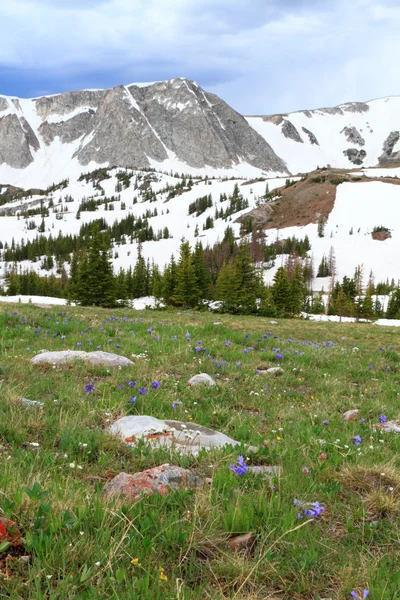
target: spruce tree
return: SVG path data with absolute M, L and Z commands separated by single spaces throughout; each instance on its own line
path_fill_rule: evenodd
M 180 248 L 180 256 L 176 272 L 176 284 L 175 297 L 178 304 L 188 307 L 196 307 L 200 301 L 201 295 L 200 289 L 197 282 L 195 267 L 190 247 L 189 242 L 182 240 Z
M 274 282 L 272 288 L 272 296 L 279 315 L 283 315 L 288 312 L 290 312 L 290 286 L 287 271 L 285 267 L 279 267 L 274 277 Z

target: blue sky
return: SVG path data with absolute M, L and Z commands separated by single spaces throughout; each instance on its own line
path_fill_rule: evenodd
M 400 95 L 400 2 L 395 0 L 64 0 L 8 0 L 0 5 L 0 94 L 30 97 L 81 88 L 105 88 L 137 81 L 153 81 L 182 76 L 195 80 L 207 90 L 216 93 L 243 114 L 265 114 L 334 105 L 345 101 L 370 99 L 387 95 Z

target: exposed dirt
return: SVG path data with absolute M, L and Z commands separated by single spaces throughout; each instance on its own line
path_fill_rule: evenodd
M 387 239 L 391 238 L 392 236 L 390 231 L 382 230 L 384 231 L 376 231 L 371 234 L 372 239 L 380 241 L 384 241 Z
M 310 172 L 305 180 L 301 180 L 288 187 L 282 188 L 280 197 L 262 204 L 238 219 L 239 223 L 245 218 L 252 217 L 255 228 L 274 229 L 280 229 L 293 226 L 305 226 L 311 223 L 317 223 L 322 218 L 326 220 L 329 216 L 334 206 L 337 190 L 337 184 L 344 182 L 353 183 L 369 183 L 375 181 L 397 185 L 400 185 L 400 178 L 374 178 L 356 175 L 349 175 L 351 170 L 331 169 Z M 387 239 L 387 237 L 374 237 L 374 239 Z

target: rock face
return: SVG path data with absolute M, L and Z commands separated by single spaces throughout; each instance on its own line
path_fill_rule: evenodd
M 367 154 L 365 150 L 361 149 L 362 150 L 359 150 L 355 148 L 349 148 L 343 152 L 344 155 L 348 157 L 349 161 L 356 165 L 361 165 L 363 162 Z
M 104 486 L 103 492 L 107 498 L 116 498 L 123 497 L 130 501 L 138 501 L 141 497 L 151 495 L 157 493 L 163 496 L 167 495 L 171 490 L 177 491 L 185 489 L 194 489 L 204 485 L 204 481 L 189 470 L 176 466 L 166 464 L 131 475 L 123 472 L 116 476 Z
M 68 364 L 78 360 L 80 360 L 93 365 L 112 367 L 121 366 L 132 366 L 134 363 L 125 357 L 111 353 L 100 351 L 91 352 L 77 351 L 69 351 L 43 352 L 30 359 L 33 364 L 48 364 L 57 365 Z
M 308 129 L 304 127 L 302 127 L 302 130 L 308 135 L 310 143 L 313 145 L 318 145 L 319 147 L 319 143 L 315 135 Z
M 183 454 L 196 456 L 202 449 L 208 450 L 229 445 L 234 446 L 240 445 L 238 442 L 221 433 L 191 422 L 183 422 L 171 420 L 160 420 L 150 416 L 127 416 L 116 421 L 110 428 L 110 432 L 117 435 L 128 444 L 135 445 L 139 439 L 146 439 L 152 446 L 172 448 Z
M 345 127 L 342 131 L 341 133 L 344 133 L 348 142 L 351 143 L 361 146 L 365 146 L 365 141 L 356 127 Z
M 392 131 L 387 138 L 384 143 L 383 148 L 383 152 L 379 159 L 379 164 L 383 166 L 388 165 L 393 162 L 397 162 L 400 158 L 400 151 L 396 152 L 392 152 L 394 148 L 400 139 L 400 131 Z
M 148 168 L 169 158 L 195 168 L 230 168 L 242 162 L 270 172 L 287 173 L 286 165 L 275 153 L 268 144 L 248 123 L 246 119 L 215 95 L 204 91 L 194 82 L 183 78 L 178 78 L 148 85 L 118 86 L 110 90 L 68 92 L 49 97 L 26 100 L 0 98 L 0 162 L 16 168 L 24 168 L 35 160 L 35 152 L 39 150 L 51 153 L 51 146 L 56 140 L 62 144 L 70 144 L 71 159 L 76 158 L 83 167 L 92 162 L 103 165 L 127 167 Z
M 287 138 L 289 138 L 299 143 L 304 143 L 299 133 L 296 128 L 290 121 L 284 120 L 284 121 L 282 125 L 282 134 Z

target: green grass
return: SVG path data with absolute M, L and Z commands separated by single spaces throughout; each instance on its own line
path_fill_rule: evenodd
M 0 514 L 18 523 L 30 561 L 10 561 L 7 573 L 0 559 L 0 598 L 62 600 L 66 599 L 235 600 L 350 598 L 350 590 L 370 589 L 371 600 L 400 598 L 399 543 L 400 485 L 400 436 L 373 429 L 383 412 L 390 419 L 400 418 L 399 331 L 365 324 L 328 324 L 286 319 L 273 326 L 268 319 L 196 313 L 144 312 L 73 308 L 47 309 L 19 305 L 0 309 Z M 141 444 L 134 449 L 106 433 L 109 424 L 128 413 L 193 421 L 219 430 L 244 443 L 242 448 L 205 453 L 196 458 L 179 456 Z M 165 497 L 153 495 L 134 504 L 104 501 L 101 487 L 120 471 L 132 473 L 167 462 L 177 464 L 213 479 L 211 484 L 197 491 L 174 492 Z M 79 364 L 60 367 L 34 366 L 29 361 L 39 350 L 76 349 L 79 341 L 83 350 L 103 349 L 134 358 L 134 367 L 111 370 Z M 271 482 L 247 474 L 238 477 L 228 469 L 240 454 L 247 455 L 249 464 L 280 465 L 282 474 Z M 298 519 L 294 499 L 321 503 L 326 508 L 319 519 Z M 251 549 L 233 550 L 226 541 L 232 534 L 255 533 L 257 542 Z M 191 375 L 205 371 L 217 380 L 217 388 L 191 388 L 186 384 Z M 285 372 L 280 376 L 256 375 L 256 369 L 280 364 Z M 358 407 L 363 422 L 342 422 L 343 411 Z M 43 409 L 22 406 L 21 397 L 45 402 Z M 83 392 L 86 382 L 96 386 L 93 394 Z M 363 437 L 358 448 L 351 442 L 354 435 Z M 150 391 L 142 397 L 136 391 L 141 385 Z M 284 358 L 277 361 L 273 348 L 279 348 Z M 155 379 L 162 383 L 157 391 L 149 386 Z M 244 444 L 258 446 L 258 452 L 250 453 Z M 137 382 L 135 390 L 124 384 L 133 380 Z M 198 340 L 206 351 L 195 352 Z M 133 393 L 138 398 L 135 404 L 128 403 Z M 167 580 L 159 576 L 162 567 Z

